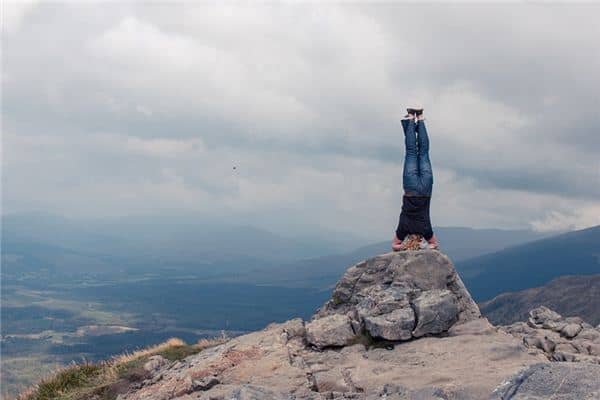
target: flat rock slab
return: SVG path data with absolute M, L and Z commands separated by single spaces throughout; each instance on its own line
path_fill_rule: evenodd
M 494 400 L 595 400 L 600 399 L 600 365 L 587 363 L 551 363 L 533 365 L 515 376 L 497 389 L 490 399 Z

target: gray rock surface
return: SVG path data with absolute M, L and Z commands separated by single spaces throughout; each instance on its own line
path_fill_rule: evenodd
M 349 316 L 337 314 L 314 320 L 306 325 L 306 337 L 308 342 L 320 348 L 331 346 L 344 346 L 351 343 L 355 336 Z
M 156 371 L 157 370 L 161 367 L 169 362 L 168 360 L 163 357 L 159 355 L 154 355 L 156 356 L 151 356 L 148 361 L 144 364 L 143 369 L 148 372 Z
M 527 322 L 520 322 L 500 328 L 504 331 L 522 340 L 525 345 L 532 349 L 536 349 L 542 352 L 552 361 L 587 362 L 600 364 L 600 330 L 586 323 L 578 317 L 570 317 L 564 318 L 559 314 L 545 307 L 540 307 L 530 311 L 530 315 Z
M 384 254 L 362 262 L 348 269 L 336 286 L 331 299 L 313 316 L 313 322 L 336 315 L 343 315 L 349 317 L 356 336 L 367 334 L 371 337 L 395 341 L 410 339 L 447 332 L 453 325 L 467 322 L 481 317 L 479 310 L 467 291 L 448 257 L 437 251 L 419 250 Z M 320 339 L 317 334 L 309 337 L 309 342 L 317 341 L 321 343 L 327 342 L 326 338 Z
M 424 292 L 414 300 L 413 305 L 418 321 L 413 333 L 413 337 L 418 337 L 428 334 L 437 334 L 448 330 L 457 320 L 460 312 L 457 299 L 449 290 L 433 290 L 428 292 Z
M 366 329 L 371 336 L 388 340 L 393 341 L 408 340 L 412 338 L 412 332 L 415 325 L 415 314 L 412 308 L 400 308 L 385 314 L 379 315 L 366 315 L 362 317 Z
M 517 374 L 497 388 L 492 395 L 491 400 L 595 400 L 600 399 L 600 365 L 584 363 L 554 363 L 550 364 L 535 364 Z

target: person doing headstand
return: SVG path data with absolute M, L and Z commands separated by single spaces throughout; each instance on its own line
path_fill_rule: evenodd
M 403 187 L 404 191 L 402 207 L 398 225 L 392 244 L 392 250 L 397 251 L 404 250 L 402 241 L 409 236 L 414 234 L 422 236 L 427 242 L 429 248 L 438 249 L 438 242 L 432 228 L 430 218 L 430 205 L 433 182 L 432 168 L 429 156 L 429 140 L 423 113 L 423 108 L 407 108 L 407 114 L 401 121 L 405 137 L 405 154 L 403 176 Z

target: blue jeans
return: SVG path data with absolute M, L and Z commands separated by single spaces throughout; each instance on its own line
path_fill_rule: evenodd
M 433 177 L 431 164 L 429 156 L 429 140 L 424 121 L 405 120 L 401 121 L 405 136 L 405 154 L 403 178 L 403 187 L 406 195 L 419 196 L 432 196 Z

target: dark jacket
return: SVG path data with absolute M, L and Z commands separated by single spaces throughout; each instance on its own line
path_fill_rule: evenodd
M 431 239 L 433 232 L 430 219 L 430 203 L 431 197 L 427 196 L 408 196 L 404 195 L 403 198 L 402 210 L 400 215 L 399 222 L 396 232 L 398 239 L 403 240 L 408 234 L 420 234 L 427 240 Z

